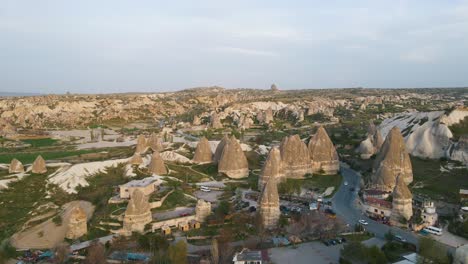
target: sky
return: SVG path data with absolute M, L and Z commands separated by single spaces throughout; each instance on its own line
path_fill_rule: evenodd
M 468 86 L 468 0 L 343 0 L 263 1 L 236 0 L 232 1 L 214 0 L 181 1 L 131 0 L 86 0 L 74 1 L 52 0 L 0 0 L 0 92 L 66 93 L 156 92 L 179 90 L 194 87 L 218 85 L 228 88 L 269 88 L 273 82 L 281 89 L 360 87 L 379 88 L 418 87 L 451 87 Z

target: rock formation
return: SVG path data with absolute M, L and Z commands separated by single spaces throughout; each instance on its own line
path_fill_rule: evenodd
M 211 128 L 218 129 L 223 128 L 223 126 L 219 117 L 217 113 L 215 112 L 213 112 L 211 116 L 210 125 Z
M 150 209 L 151 209 L 150 205 L 148 201 L 148 197 L 145 196 L 142 191 L 136 189 L 133 193 L 129 202 L 126 209 L 124 218 L 123 223 L 123 227 L 125 232 L 143 232 L 146 224 L 150 223 L 152 221 L 152 217 Z
M 274 118 L 273 115 L 273 111 L 271 107 L 269 107 L 265 112 L 264 121 L 263 119 L 264 123 L 268 124 L 272 122 L 273 122 Z
M 198 143 L 195 152 L 193 159 L 194 162 L 200 164 L 207 163 L 211 163 L 212 161 L 213 156 L 208 140 L 204 137 L 202 137 Z
M 396 185 L 393 191 L 392 211 L 390 219 L 392 225 L 402 225 L 402 222 L 409 220 L 412 216 L 413 213 L 412 208 L 412 194 L 407 186 L 403 175 L 399 175 L 396 181 Z
M 207 217 L 211 214 L 211 203 L 203 200 L 204 199 L 199 199 L 197 202 L 195 210 L 196 216 L 196 221 L 200 222 L 201 223 L 205 221 Z
M 312 161 L 312 172 L 322 172 L 329 175 L 337 174 L 339 167 L 339 161 L 338 154 L 332 142 L 323 126 L 320 126 L 317 131 L 312 137 L 309 142 L 308 149 L 309 147 L 310 157 Z
M 199 126 L 201 123 L 200 117 L 196 115 L 195 115 L 193 119 L 192 125 L 197 126 Z
M 468 135 L 461 135 L 458 140 L 458 142 L 454 143 L 448 151 L 448 155 L 450 159 L 459 161 L 465 164 L 468 164 Z
M 259 202 L 261 221 L 262 219 L 262 224 L 265 229 L 271 229 L 276 227 L 280 216 L 280 211 L 279 196 L 277 186 L 277 182 L 275 177 L 269 177 L 269 178 L 264 187 L 261 194 Z
M 153 152 L 156 151 L 160 152 L 164 150 L 164 148 L 162 144 L 161 139 L 155 134 L 157 133 L 152 133 L 149 139 L 148 140 L 147 144 L 148 146 Z
M 32 165 L 32 173 L 37 174 L 43 174 L 47 172 L 46 163 L 44 159 L 43 159 L 41 155 L 39 155 L 35 160 Z
M 311 168 L 310 156 L 309 151 L 305 143 L 301 141 L 300 137 L 297 135 L 293 135 L 287 136 L 282 140 L 280 147 L 281 157 L 282 163 L 284 170 L 285 176 L 291 178 L 304 178 L 304 175 L 308 173 L 312 173 Z
M 139 152 L 135 152 L 133 156 L 128 160 L 128 164 L 133 165 L 141 165 L 143 162 L 143 160 Z
M 453 264 L 468 264 L 468 243 L 457 248 L 455 252 L 455 255 Z
M 76 206 L 72 211 L 69 218 L 68 225 L 68 229 L 66 234 L 66 238 L 71 239 L 76 239 L 86 234 L 87 234 L 87 216 L 85 211 L 79 206 Z
M 270 177 L 273 177 L 277 179 L 276 182 L 278 183 L 284 180 L 285 178 L 283 166 L 282 167 L 281 155 L 280 151 L 278 147 L 273 147 L 270 151 L 268 155 L 267 159 L 264 164 L 261 172 L 261 176 L 259 178 L 258 187 L 260 191 L 263 190 L 263 187 Z
M 142 154 L 146 152 L 148 147 L 146 139 L 144 135 L 139 135 L 137 139 L 137 143 L 136 147 L 135 152 L 138 153 Z
M 405 143 L 400 131 L 397 127 L 393 127 L 387 136 L 382 146 L 381 150 L 378 154 L 374 162 L 372 180 L 372 185 L 376 188 L 387 191 L 391 191 L 395 186 L 397 174 L 402 176 L 406 184 L 412 183 L 413 178 L 412 167 L 409 155 L 405 147 Z
M 375 126 L 373 122 L 371 121 L 368 128 L 367 134 L 367 138 L 363 141 L 361 142 L 358 150 L 362 159 L 368 159 L 373 155 L 379 152 L 384 141 L 380 132 Z
M 224 135 L 224 136 L 217 146 L 217 147 L 214 154 L 213 159 L 214 162 L 217 163 L 220 161 L 221 157 L 222 154 L 225 146 L 228 142 L 229 141 L 229 137 L 226 135 Z
M 17 159 L 13 159 L 10 164 L 9 168 L 9 172 L 10 174 L 15 173 L 20 173 L 24 172 L 24 167 L 22 163 L 18 160 Z
M 247 177 L 249 173 L 248 167 L 248 163 L 245 155 L 239 143 L 236 138 L 232 136 L 224 147 L 218 166 L 218 172 L 222 173 L 231 178 L 235 178 L 235 179 Z
M 160 175 L 164 175 L 168 173 L 167 169 L 164 162 L 159 153 L 160 152 L 155 151 L 152 155 L 148 170 L 153 174 Z

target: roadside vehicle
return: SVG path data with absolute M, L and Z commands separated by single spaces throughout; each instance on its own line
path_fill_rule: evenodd
M 200 189 L 201 191 L 206 192 L 210 192 L 211 191 L 208 187 L 204 186 L 201 186 Z
M 432 234 L 441 236 L 443 233 L 441 228 L 439 228 L 432 226 L 428 226 L 423 229 L 424 231 L 429 233 Z
M 408 241 L 399 235 L 395 235 L 394 237 L 396 241 L 402 242 L 406 242 Z
M 344 183 L 345 186 L 348 186 L 348 182 L 346 180 Z
M 363 225 L 368 225 L 368 222 L 366 220 L 360 219 L 358 222 Z

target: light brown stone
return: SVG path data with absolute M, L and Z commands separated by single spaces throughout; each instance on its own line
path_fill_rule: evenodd
M 210 163 L 213 161 L 213 156 L 208 140 L 204 137 L 202 137 L 198 143 L 195 152 L 193 159 L 194 162 L 199 164 Z
M 265 112 L 264 119 L 264 123 L 268 124 L 269 123 L 273 122 L 274 118 L 273 115 L 273 111 L 271 107 L 269 107 Z
M 218 172 L 224 174 L 229 177 L 234 179 L 243 178 L 247 177 L 249 173 L 248 166 L 248 162 L 244 153 L 239 143 L 236 138 L 232 136 L 224 147 L 222 155 L 218 165 Z
M 126 232 L 144 232 L 146 224 L 150 223 L 152 220 L 151 207 L 148 201 L 148 197 L 143 194 L 140 190 L 135 190 L 132 195 L 126 209 L 124 218 L 123 223 L 123 227 Z
M 412 216 L 413 213 L 412 208 L 412 194 L 407 186 L 403 176 L 399 175 L 396 182 L 396 185 L 393 191 L 392 211 L 391 215 L 390 220 L 393 225 L 401 225 L 401 219 L 409 220 Z
M 68 225 L 68 229 L 66 234 L 66 238 L 71 239 L 76 239 L 86 234 L 87 234 L 87 216 L 85 211 L 79 206 L 76 206 L 72 211 L 69 218 Z
M 223 126 L 219 117 L 217 113 L 215 112 L 213 112 L 211 116 L 210 125 L 211 128 L 218 129 L 223 128 Z
M 43 159 L 41 155 L 39 155 L 35 160 L 32 165 L 32 173 L 37 174 L 43 174 L 47 172 L 46 163 L 44 159 Z
M 405 143 L 400 131 L 397 127 L 393 127 L 389 133 L 382 146 L 381 150 L 378 154 L 374 162 L 372 180 L 372 184 L 376 188 L 388 191 L 392 191 L 396 183 L 396 178 L 399 174 L 404 179 L 406 184 L 412 183 L 413 178 L 412 167 L 410 158 L 405 146 Z
M 141 165 L 143 162 L 143 160 L 141 156 L 137 151 L 133 156 L 129 159 L 128 164 L 133 165 Z
M 136 147 L 135 152 L 138 153 L 142 154 L 146 152 L 148 148 L 147 143 L 147 141 L 144 135 L 139 135 L 137 138 L 137 143 Z
M 276 178 L 278 183 L 285 180 L 284 170 L 282 164 L 280 151 L 278 147 L 273 147 L 270 151 L 268 155 L 267 159 L 264 164 L 259 178 L 258 187 L 260 191 L 263 190 L 263 187 L 270 177 L 272 177 Z
M 153 153 L 151 159 L 148 170 L 153 174 L 160 175 L 164 175 L 168 173 L 167 169 L 164 162 L 159 153 L 157 151 Z
M 323 126 L 320 126 L 317 131 L 312 137 L 309 142 L 308 146 L 310 153 L 310 157 L 312 161 L 312 173 L 321 172 L 330 175 L 337 174 L 339 167 L 339 159 L 338 154 L 333 143 L 332 142 Z
M 304 178 L 304 175 L 308 173 L 312 173 L 311 167 L 310 156 L 309 151 L 306 144 L 302 141 L 298 135 L 293 135 L 289 136 L 286 136 L 282 141 L 280 146 L 281 158 L 284 171 L 286 178 Z
M 197 126 L 199 126 L 201 124 L 201 120 L 200 120 L 199 116 L 197 116 L 195 115 L 193 119 L 192 125 Z
M 224 135 L 222 139 L 217 146 L 217 147 L 214 154 L 213 159 L 214 162 L 217 163 L 220 161 L 225 145 L 228 143 L 229 139 L 230 138 L 226 135 Z
M 277 186 L 277 182 L 275 177 L 269 177 L 264 187 L 259 200 L 260 214 L 262 221 L 263 227 L 266 229 L 272 229 L 276 227 L 280 216 L 280 211 L 279 196 Z
M 24 172 L 24 167 L 22 163 L 18 160 L 17 159 L 13 159 L 10 164 L 9 169 L 9 173 L 20 173 Z
M 156 134 L 157 133 L 152 133 L 149 139 L 148 140 L 147 144 L 148 146 L 153 152 L 156 151 L 160 152 L 164 150 L 161 140 Z
M 211 203 L 203 200 L 204 199 L 199 199 L 197 202 L 195 210 L 196 216 L 196 221 L 200 222 L 201 223 L 205 222 L 207 217 L 211 214 Z

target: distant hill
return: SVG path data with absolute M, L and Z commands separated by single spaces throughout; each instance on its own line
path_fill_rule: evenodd
M 0 91 L 0 97 L 5 97 L 22 96 L 33 96 L 42 95 L 39 93 L 28 93 L 12 92 L 4 92 Z

